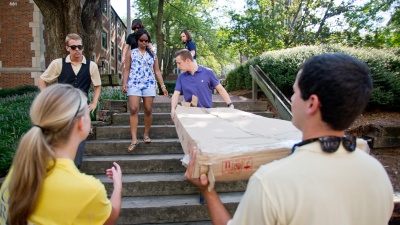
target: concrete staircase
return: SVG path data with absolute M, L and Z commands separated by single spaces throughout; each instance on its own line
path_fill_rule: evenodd
M 153 122 L 150 134 L 152 142 L 147 144 L 142 141 L 132 153 L 127 153 L 127 148 L 130 143 L 129 115 L 126 101 L 107 101 L 103 103 L 105 109 L 98 113 L 103 122 L 93 122 L 94 130 L 87 143 L 84 160 L 81 170 L 88 174 L 92 174 L 103 182 L 110 195 L 113 189 L 112 181 L 105 176 L 105 170 L 112 166 L 112 162 L 117 162 L 121 166 L 123 175 L 123 191 L 122 210 L 117 224 L 173 224 L 178 225 L 187 224 L 200 225 L 211 224 L 206 206 L 199 203 L 198 189 L 188 182 L 183 176 L 185 169 L 181 164 L 180 160 L 184 155 L 173 123 L 170 117 L 170 102 L 168 98 L 156 97 L 153 109 Z M 216 183 L 216 189 L 220 194 L 221 199 L 231 214 L 233 214 L 247 185 L 246 181 Z M 267 111 L 267 102 L 255 102 L 232 96 L 236 109 L 253 112 L 272 118 L 273 114 Z M 141 141 L 144 129 L 143 122 L 143 115 L 139 116 L 138 137 Z M 213 100 L 213 107 L 227 107 L 216 95 Z

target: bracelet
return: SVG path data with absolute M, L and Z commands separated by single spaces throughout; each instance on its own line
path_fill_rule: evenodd
M 233 102 L 231 102 L 226 105 L 229 107 L 234 104 L 233 103 Z
M 161 88 L 162 89 L 166 88 L 166 86 L 164 85 L 162 85 Z

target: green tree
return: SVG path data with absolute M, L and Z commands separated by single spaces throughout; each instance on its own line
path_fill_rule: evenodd
M 388 23 L 387 30 L 391 31 L 389 35 L 388 35 L 390 46 L 395 47 L 400 47 L 400 7 L 398 4 L 395 8 L 395 11 L 390 20 Z
M 198 0 L 188 1 L 180 0 L 174 1 L 148 0 L 143 1 L 137 0 L 134 3 L 138 17 L 142 19 L 146 28 L 152 34 L 156 36 L 157 44 L 157 54 L 164 76 L 171 74 L 175 66 L 173 62 L 175 53 L 178 49 L 182 49 L 185 45 L 181 42 L 180 35 L 180 30 L 187 29 L 191 33 L 197 48 L 197 60 L 199 64 L 212 68 L 218 74 L 220 74 L 222 66 L 226 64 L 229 59 L 229 55 L 226 48 L 222 48 L 219 44 L 218 29 L 216 22 L 209 12 L 215 4 L 211 1 L 206 1 Z M 160 13 L 160 7 L 163 7 L 162 13 Z
M 395 29 L 391 30 L 380 27 L 383 21 L 382 12 L 388 12 L 394 5 L 398 4 L 397 0 L 368 0 L 361 4 L 360 1 L 352 0 L 342 0 L 340 1 L 332 0 L 246 0 L 247 8 L 244 14 L 239 14 L 235 12 L 229 12 L 233 22 L 223 29 L 228 33 L 223 42 L 225 46 L 229 45 L 242 54 L 252 57 L 259 55 L 264 51 L 286 48 L 303 45 L 325 44 L 332 43 L 340 43 L 352 46 L 363 46 L 384 47 L 388 36 L 394 40 L 398 37 L 394 35 Z M 392 26 L 398 27 L 395 22 L 392 22 Z M 392 21 L 397 21 L 394 14 Z

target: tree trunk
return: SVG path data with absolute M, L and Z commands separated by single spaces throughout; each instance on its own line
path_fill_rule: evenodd
M 165 36 L 164 34 L 165 40 L 165 49 L 162 53 L 163 59 L 163 70 L 164 76 L 162 77 L 166 78 L 170 73 L 167 70 L 169 59 L 171 56 L 171 49 L 173 45 L 171 45 L 170 38 L 170 26 L 169 21 L 165 21 Z
M 314 40 L 312 43 L 315 44 L 315 41 L 318 40 L 318 39 L 323 27 L 324 26 L 327 19 L 328 18 L 330 17 L 329 14 L 330 11 L 334 2 L 335 1 L 331 0 L 328 4 L 327 9 L 326 7 L 325 13 L 323 17 L 320 22 L 317 32 L 315 33 Z
M 101 32 L 101 18 L 100 1 L 96 0 L 85 0 L 82 8 L 81 0 L 34 0 L 34 1 L 42 13 L 45 27 L 47 34 L 47 41 L 46 52 L 50 59 L 54 59 L 66 56 L 65 39 L 68 33 L 77 33 L 82 37 L 84 47 L 85 45 L 84 56 L 90 59 L 94 48 L 100 38 Z
M 169 57 L 167 62 L 167 66 L 166 73 L 168 75 L 173 73 L 174 65 L 174 60 L 173 62 L 175 53 L 177 50 L 177 48 L 173 47 L 174 48 L 170 48 L 170 52 Z
M 157 53 L 158 63 L 161 68 L 162 63 L 162 59 L 163 41 L 162 27 L 163 21 L 163 14 L 164 0 L 159 0 L 158 5 L 157 23 L 156 28 L 156 37 L 157 49 Z M 164 73 L 166 72 L 164 71 L 163 71 Z

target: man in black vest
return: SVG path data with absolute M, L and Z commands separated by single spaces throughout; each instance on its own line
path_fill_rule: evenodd
M 70 84 L 76 88 L 78 88 L 88 95 L 89 89 L 92 82 L 94 89 L 94 94 L 92 102 L 88 106 L 92 113 L 96 109 L 101 89 L 101 81 L 98 66 L 93 62 L 86 58 L 82 55 L 83 47 L 81 37 L 77 34 L 72 33 L 67 35 L 65 42 L 66 42 L 66 50 L 70 53 L 64 58 L 60 58 L 53 60 L 49 66 L 39 79 L 39 88 L 42 90 L 47 87 L 49 83 L 57 82 Z M 79 170 L 81 165 L 86 139 L 79 146 L 75 160 L 75 164 Z

